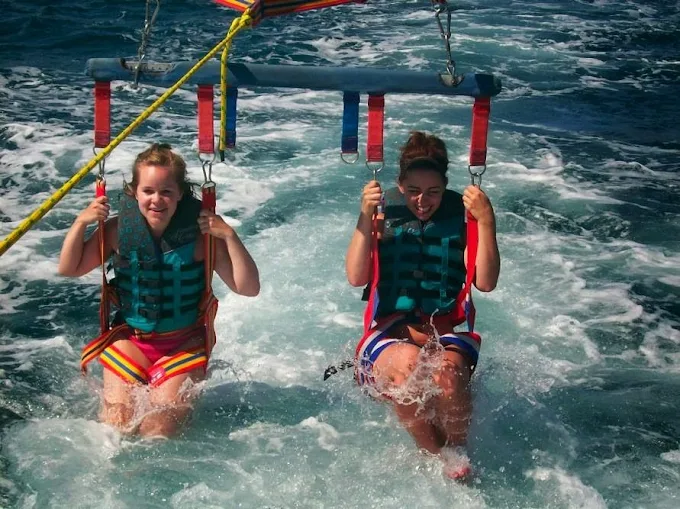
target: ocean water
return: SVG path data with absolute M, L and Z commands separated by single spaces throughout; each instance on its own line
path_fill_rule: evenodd
M 183 435 L 168 441 L 146 441 L 123 436 L 96 421 L 101 369 L 84 379 L 78 372 L 79 349 L 97 333 L 98 274 L 68 280 L 55 274 L 61 242 L 75 215 L 93 198 L 91 175 L 0 259 L 0 507 L 39 508 L 233 508 L 680 508 L 680 192 L 680 100 L 680 3 L 676 0 L 483 0 L 459 3 L 452 20 L 452 48 L 459 72 L 493 72 L 503 80 L 504 90 L 492 103 L 488 166 L 482 185 L 495 205 L 503 270 L 496 291 L 475 296 L 483 350 L 474 383 L 475 403 L 470 452 L 478 477 L 468 486 L 445 481 L 438 461 L 419 454 L 388 408 L 363 396 L 346 370 L 323 381 L 325 366 L 350 358 L 361 330 L 361 290 L 349 287 L 344 276 L 344 253 L 356 220 L 362 188 L 371 175 L 362 162 L 347 166 L 339 158 L 342 101 L 339 92 L 244 88 L 239 95 L 238 146 L 212 173 L 218 184 L 218 209 L 236 228 L 261 269 L 262 293 L 255 300 L 234 296 L 219 282 L 218 339 L 204 393 Z M 87 58 L 136 56 L 145 7 L 144 1 L 0 0 L 0 236 L 4 236 L 92 157 L 92 84 L 83 72 Z M 351 5 L 268 20 L 235 40 L 232 59 L 245 62 L 377 67 L 442 72 L 446 55 L 429 2 L 372 0 L 364 5 Z M 447 141 L 451 155 L 450 187 L 460 190 L 469 182 L 466 168 L 471 99 L 387 94 L 384 185 L 395 181 L 397 150 L 412 128 L 435 132 Z M 159 61 L 197 60 L 225 34 L 234 13 L 207 0 L 162 3 L 148 50 L 148 57 Z M 184 88 L 115 151 L 105 165 L 111 194 L 118 193 L 136 154 L 152 141 L 169 142 L 187 158 L 193 180 L 202 180 L 196 149 L 194 92 Z M 158 87 L 113 83 L 113 130 L 120 131 L 164 91 Z

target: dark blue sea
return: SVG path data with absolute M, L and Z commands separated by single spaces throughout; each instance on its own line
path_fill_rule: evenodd
M 490 508 L 677 509 L 680 505 L 680 278 L 680 3 L 676 0 L 483 0 L 460 2 L 451 20 L 451 45 L 458 71 L 492 73 L 503 79 L 503 92 L 492 102 L 488 163 L 482 184 L 495 206 L 503 270 L 496 291 L 475 296 L 483 350 L 474 383 L 475 404 L 470 453 L 478 476 L 467 486 L 446 481 L 438 461 L 419 453 L 388 407 L 363 396 L 346 370 L 323 382 L 325 367 L 351 357 L 361 329 L 361 294 L 344 280 L 344 253 L 359 211 L 360 191 L 371 175 L 362 161 L 348 166 L 338 156 L 343 102 L 340 92 L 245 88 L 239 90 L 238 147 L 212 173 L 218 184 L 218 209 L 237 230 L 260 267 L 263 291 L 255 300 L 236 296 L 218 282 L 217 344 L 202 399 L 182 436 L 167 441 L 146 441 L 124 436 L 96 421 L 101 369 L 83 379 L 78 368 L 80 348 L 97 333 L 98 274 L 71 280 L 56 275 L 61 240 L 78 212 L 93 198 L 93 175 L 86 178 L 0 259 L 0 508 Z M 0 237 L 4 237 L 92 157 L 92 82 L 84 73 L 87 58 L 136 56 L 146 7 L 145 1 L 0 0 Z M 267 20 L 234 40 L 231 61 L 269 64 L 351 66 L 444 72 L 447 56 L 429 0 L 367 2 Z M 386 95 L 384 186 L 395 181 L 397 150 L 412 128 L 434 132 L 447 140 L 452 161 L 449 187 L 460 191 L 470 182 L 466 166 L 472 103 L 468 97 Z M 224 36 L 235 13 L 206 0 L 163 1 L 148 45 L 147 58 L 163 62 L 197 60 Z M 105 166 L 110 193 L 118 193 L 136 154 L 152 141 L 170 142 L 187 159 L 192 180 L 203 180 L 196 149 L 195 94 L 184 87 L 112 153 Z M 155 86 L 113 82 L 113 131 L 121 131 L 165 90 Z

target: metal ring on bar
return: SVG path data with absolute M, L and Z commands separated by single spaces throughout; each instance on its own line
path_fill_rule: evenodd
M 373 172 L 373 180 L 377 180 L 377 175 L 384 167 L 384 161 L 375 162 L 367 161 L 366 162 L 366 166 L 369 170 Z
M 341 153 L 340 157 L 343 162 L 347 164 L 353 164 L 357 162 L 359 157 L 359 153 L 357 152 L 352 153 L 348 152 L 348 153 L 341 152 Z M 353 159 L 345 159 L 346 155 L 354 156 Z
M 481 167 L 481 171 L 473 171 L 473 166 L 468 165 L 468 171 L 470 175 L 472 185 L 477 185 L 481 187 L 482 180 L 482 176 L 485 172 L 487 168 L 486 164 Z M 478 178 L 478 182 L 474 181 Z M 479 169 L 479 166 L 474 167 Z

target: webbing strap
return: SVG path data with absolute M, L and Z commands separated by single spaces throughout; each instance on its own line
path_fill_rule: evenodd
M 102 270 L 102 282 L 99 314 L 100 324 L 100 332 L 103 333 L 109 330 L 110 303 L 109 298 L 108 284 L 106 276 L 105 241 L 105 222 L 102 220 L 98 222 L 98 238 L 100 254 L 100 259 Z M 106 196 L 106 184 L 104 178 L 97 178 L 95 185 L 95 193 L 96 197 Z
M 341 154 L 358 154 L 358 136 L 359 110 L 360 94 L 357 92 L 343 92 L 343 118 L 342 123 Z
M 226 118 L 224 119 L 225 139 L 225 148 L 234 148 L 236 144 L 236 126 L 237 108 L 238 88 L 232 87 L 227 89 L 226 100 Z M 221 160 L 224 160 L 223 148 L 220 147 Z
M 473 113 L 471 133 L 471 140 L 469 162 L 470 166 L 482 166 L 486 165 L 488 124 L 490 111 L 490 97 L 479 97 L 475 99 L 473 107 Z
M 209 154 L 214 154 L 214 136 L 213 113 L 213 103 L 214 93 L 212 85 L 198 85 L 197 91 L 198 109 L 198 153 Z
M 205 288 L 203 297 L 199 306 L 203 318 L 206 331 L 205 338 L 205 351 L 208 359 L 216 340 L 214 328 L 214 320 L 216 315 L 218 303 L 212 292 L 212 280 L 215 263 L 216 251 L 215 239 L 209 234 L 204 234 L 203 244 L 204 252 Z M 216 185 L 212 182 L 208 182 L 203 185 L 202 190 L 202 209 L 208 210 L 214 213 L 216 208 Z
M 384 158 L 383 156 L 384 150 L 383 142 L 384 116 L 384 95 L 371 94 L 368 98 L 368 115 L 367 138 L 367 147 L 366 156 L 367 162 L 377 162 L 382 163 Z
M 204 235 L 204 244 L 203 242 L 204 252 L 205 282 L 205 293 L 212 293 L 211 287 L 216 247 L 213 236 L 208 233 Z M 216 185 L 212 182 L 207 182 L 202 187 L 202 209 L 207 210 L 214 213 L 216 208 Z
M 370 254 L 371 268 L 371 278 L 369 298 L 364 313 L 363 321 L 364 323 L 364 334 L 368 333 L 371 328 L 376 315 L 379 302 L 378 287 L 380 276 L 380 269 L 378 245 L 378 238 L 379 234 L 378 229 L 378 214 L 376 210 L 373 215 L 372 221 L 371 242 Z
M 123 331 L 128 331 L 132 330 L 125 322 L 101 334 L 86 345 L 82 350 L 81 354 L 80 367 L 83 374 L 87 373 L 87 364 L 97 357 L 111 344 L 122 335 Z
M 474 332 L 474 326 L 476 313 L 472 299 L 472 287 L 476 272 L 476 262 L 478 246 L 478 221 L 467 211 L 466 241 L 467 253 L 466 280 L 465 286 L 460 295 L 465 301 L 461 303 L 464 307 L 464 310 L 469 332 Z
M 97 81 L 95 84 L 94 94 L 95 98 L 94 103 L 94 144 L 95 148 L 103 148 L 109 145 L 111 138 L 110 113 L 110 105 L 111 93 L 110 82 Z

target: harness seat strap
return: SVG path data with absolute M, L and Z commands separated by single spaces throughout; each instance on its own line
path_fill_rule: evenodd
M 169 379 L 175 376 L 191 371 L 200 367 L 207 368 L 208 358 L 204 346 L 200 346 L 186 352 L 181 352 L 169 358 L 150 367 L 148 371 L 148 379 L 149 385 L 156 387 L 162 384 Z
M 124 353 L 114 344 L 104 350 L 99 358 L 99 362 L 107 369 L 126 382 L 133 384 L 146 384 L 148 379 L 148 375 L 145 369 L 142 367 L 130 357 Z
M 82 350 L 80 363 L 80 367 L 83 374 L 86 374 L 87 370 L 87 364 L 96 358 L 100 356 L 103 351 L 117 339 L 118 339 L 119 335 L 124 335 L 123 331 L 126 331 L 130 329 L 127 324 L 121 324 L 101 334 L 85 346 Z

